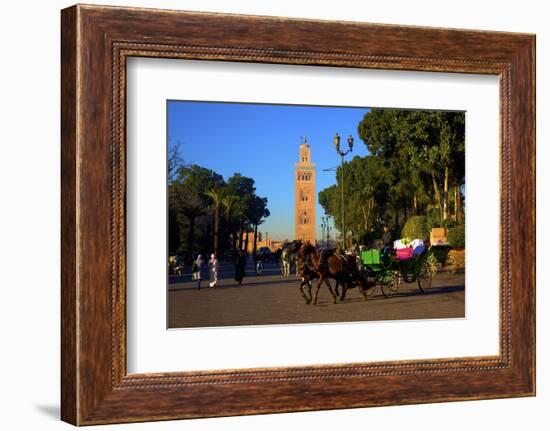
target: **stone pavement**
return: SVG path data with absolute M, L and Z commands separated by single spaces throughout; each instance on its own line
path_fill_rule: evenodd
M 452 318 L 463 318 L 465 314 L 465 300 L 464 272 L 453 274 L 441 272 L 434 277 L 431 289 L 422 294 L 418 289 L 417 284 L 402 284 L 397 295 L 393 297 L 384 297 L 378 286 L 372 297 L 365 301 L 357 289 L 349 289 L 345 300 L 334 304 L 330 294 L 325 286 L 320 289 L 318 305 L 307 305 L 302 298 L 298 286 L 298 278 L 294 276 L 287 278 L 281 276 L 277 265 L 268 265 L 261 276 L 255 275 L 251 264 L 247 269 L 247 275 L 240 287 L 234 280 L 232 267 L 224 265 L 222 269 L 222 277 L 216 289 L 208 288 L 208 281 L 203 281 L 201 290 L 196 289 L 195 282 L 191 282 L 189 273 L 179 277 L 172 277 L 169 286 L 168 320 L 170 328 L 226 326 L 303 323 L 342 322 L 405 319 Z

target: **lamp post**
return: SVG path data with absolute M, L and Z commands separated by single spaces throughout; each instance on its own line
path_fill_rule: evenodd
M 330 217 L 328 214 L 326 217 L 326 243 L 327 247 L 329 247 L 330 241 L 330 232 L 331 228 L 330 223 Z
M 324 245 L 326 248 L 328 242 L 325 235 L 325 231 L 327 231 L 327 237 L 328 235 L 328 217 L 326 216 L 322 216 L 321 218 L 322 238 Z
M 341 157 L 341 189 L 342 211 L 342 228 L 343 248 L 345 251 L 346 247 L 346 239 L 345 216 L 345 212 L 344 189 L 344 157 L 352 151 L 353 147 L 353 137 L 350 135 L 347 139 L 348 146 L 348 150 L 342 151 L 340 147 L 340 136 L 336 132 L 334 139 L 334 143 L 337 154 Z

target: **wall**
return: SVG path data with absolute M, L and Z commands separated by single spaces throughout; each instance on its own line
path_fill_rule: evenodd
M 2 327 L 1 383 L 2 407 L 1 421 L 4 429 L 70 429 L 58 420 L 59 377 L 59 80 L 59 9 L 72 4 L 64 0 L 4 2 L 2 6 L 2 60 L 0 86 L 2 118 L 0 145 L 0 178 L 2 202 L 0 213 L 0 316 Z M 485 2 L 465 0 L 458 2 L 425 1 L 361 2 L 352 0 L 303 2 L 294 0 L 242 1 L 203 0 L 199 1 L 139 0 L 114 2 L 103 0 L 100 3 L 164 8 L 363 21 L 386 23 L 528 32 L 537 33 L 538 187 L 538 340 L 538 397 L 532 398 L 290 414 L 102 427 L 111 429 L 198 430 L 314 428 L 319 430 L 352 429 L 462 430 L 484 428 L 514 430 L 527 426 L 531 429 L 543 429 L 543 421 L 549 422 L 549 392 L 548 317 L 549 299 L 544 287 L 548 282 L 548 271 L 540 264 L 545 262 L 544 244 L 550 240 L 548 229 L 541 221 L 548 218 L 548 192 L 542 194 L 543 184 L 548 185 L 550 173 L 541 169 L 550 161 L 548 147 L 541 144 L 548 140 L 549 124 L 541 120 L 550 116 L 548 95 L 550 38 L 549 15 L 543 2 L 528 0 L 519 2 L 495 1 Z

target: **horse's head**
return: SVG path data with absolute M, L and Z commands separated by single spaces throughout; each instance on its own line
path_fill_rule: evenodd
M 299 250 L 299 254 L 305 257 L 308 256 L 315 254 L 316 255 L 317 254 L 317 250 L 315 246 L 313 245 L 312 245 L 309 241 L 302 244 Z
M 294 240 L 286 247 L 287 253 L 292 254 L 297 253 L 300 249 L 302 245 L 302 241 L 300 240 Z

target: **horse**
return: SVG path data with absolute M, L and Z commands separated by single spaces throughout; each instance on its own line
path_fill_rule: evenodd
M 288 277 L 290 276 L 290 271 L 293 264 L 296 264 L 296 255 L 303 243 L 299 240 L 294 240 L 293 242 L 284 244 L 283 249 L 281 254 L 282 274 L 283 276 Z M 297 273 L 298 276 L 298 270 Z
M 291 262 L 290 257 L 287 251 L 288 250 L 283 250 L 281 256 L 281 272 L 284 277 L 289 277 L 290 273 Z
M 332 250 L 325 250 L 320 254 L 314 245 L 307 243 L 301 246 L 299 256 L 305 262 L 309 262 L 310 269 L 317 274 L 319 279 L 317 284 L 317 288 L 313 297 L 311 297 L 311 282 L 310 285 L 310 300 L 316 305 L 320 288 L 323 283 L 327 285 L 335 303 L 337 302 L 338 296 L 338 286 L 342 284 L 342 294 L 339 300 L 344 300 L 348 289 L 357 286 L 365 301 L 367 300 L 367 291 L 370 286 L 368 281 L 359 271 L 355 260 L 346 256 L 336 255 Z M 335 292 L 333 291 L 328 278 L 333 278 L 336 282 Z
M 309 255 L 304 254 L 300 251 L 297 256 L 297 270 L 301 279 L 300 286 L 299 284 L 300 291 L 306 303 L 306 304 L 310 304 L 312 300 L 312 292 L 311 292 L 313 280 L 319 279 L 319 274 L 316 269 L 313 265 L 312 261 Z M 331 294 L 336 302 L 337 296 L 329 282 L 328 287 Z M 308 290 L 309 296 L 305 293 L 304 286 L 308 286 Z

